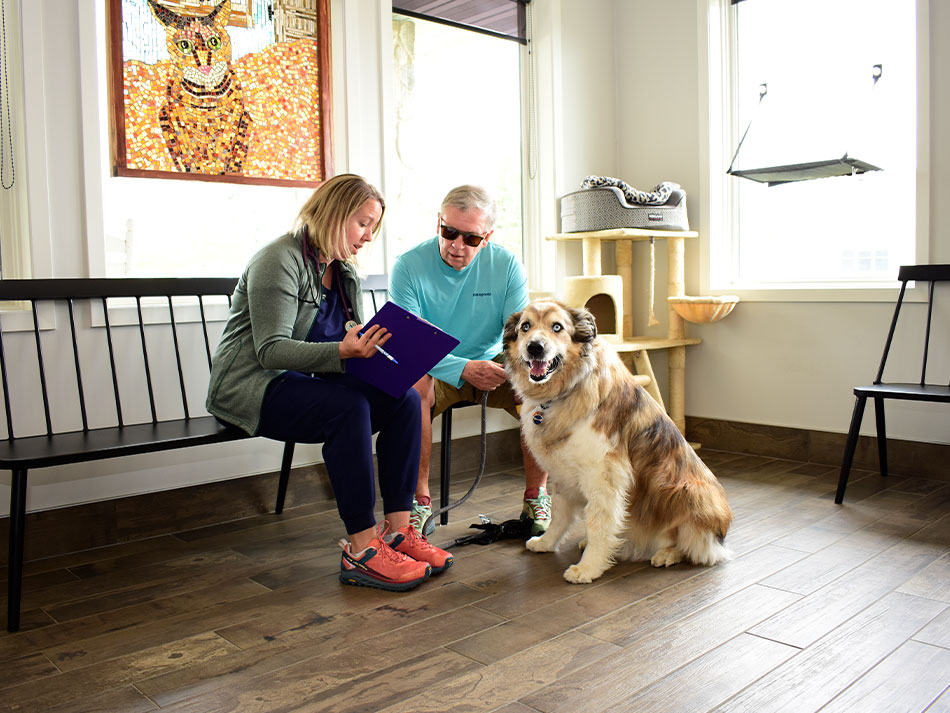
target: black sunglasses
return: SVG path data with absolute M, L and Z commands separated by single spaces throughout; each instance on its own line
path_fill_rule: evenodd
M 471 233 L 467 233 L 448 226 L 440 221 L 440 233 L 442 238 L 450 242 L 461 236 L 464 243 L 468 246 L 473 248 L 477 247 L 485 240 L 485 236 Z

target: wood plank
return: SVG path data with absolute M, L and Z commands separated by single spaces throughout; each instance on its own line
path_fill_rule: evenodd
M 336 617 L 358 613 L 363 633 L 373 632 L 373 625 L 380 621 L 385 628 L 391 628 L 394 616 L 399 622 L 422 621 L 430 617 L 480 601 L 484 595 L 479 591 L 461 584 L 451 584 L 441 587 L 434 581 L 401 596 L 381 590 L 366 589 L 343 586 L 336 581 L 337 596 L 321 595 L 310 600 L 314 608 L 295 604 L 292 608 L 282 607 L 263 612 L 258 616 L 235 625 L 217 628 L 217 633 L 241 648 L 247 648 L 266 642 L 278 641 L 285 636 L 292 636 L 298 641 L 308 638 L 324 638 L 322 627 Z M 361 605 L 371 605 L 364 609 Z
M 697 610 L 728 598 L 760 580 L 800 559 L 804 554 L 792 550 L 768 546 L 710 568 L 698 568 L 698 575 L 669 587 L 622 608 L 581 629 L 585 633 L 616 644 L 626 646 L 650 633 L 672 624 Z
M 201 699 L 212 706 L 221 690 L 253 690 L 260 682 L 268 680 L 273 672 L 297 665 L 304 665 L 306 675 L 328 688 L 380 669 L 409 651 L 417 651 L 444 646 L 475 631 L 493 626 L 499 618 L 467 605 L 424 620 L 424 638 L 420 639 L 421 616 L 405 619 L 389 608 L 383 607 L 365 616 L 356 616 L 327 625 L 324 639 L 305 639 L 289 636 L 248 649 L 239 651 L 165 674 L 136 682 L 136 687 L 162 707 L 188 699 Z M 388 618 L 388 626 L 378 620 Z
M 44 654 L 36 653 L 7 661 L 0 668 L 0 690 L 8 687 L 39 678 L 44 678 L 60 672 Z
M 328 689 L 309 666 L 300 665 L 279 671 L 269 676 L 253 679 L 253 685 L 218 690 L 213 697 L 193 698 L 161 708 L 169 713 L 241 713 L 252 710 L 256 713 L 268 713 L 274 711 L 293 711 L 297 713 L 372 711 L 399 702 L 421 688 L 438 688 L 444 680 L 462 676 L 473 669 L 481 669 L 477 663 L 441 648 L 415 657 L 376 659 L 372 651 L 363 649 L 363 658 L 373 660 L 384 666 L 367 675 L 355 677 L 339 687 Z
M 923 711 L 950 686 L 950 650 L 909 640 L 869 671 L 822 709 L 822 713 L 851 713 L 856 710 L 865 713 L 881 713 L 898 710 Z
M 138 651 L 97 666 L 89 666 L 33 680 L 5 689 L 0 710 L 22 710 L 25 705 L 34 710 L 44 710 L 129 684 L 137 678 L 160 674 L 171 669 L 186 667 L 194 663 L 232 651 L 234 646 L 211 632 L 196 636 L 182 639 L 163 646 Z M 58 666 L 66 660 L 65 656 L 56 661 Z
M 925 643 L 950 649 L 950 610 L 946 610 L 914 635 L 913 639 Z
M 712 707 L 721 703 L 797 653 L 798 649 L 745 634 L 741 634 L 668 675 L 629 698 L 605 710 L 605 712 L 626 713 L 633 711 L 637 713 L 704 713 Z
M 618 647 L 572 632 L 473 672 L 441 683 L 438 687 L 420 693 L 392 706 L 382 709 L 376 713 L 404 713 L 409 710 L 415 713 L 448 713 L 480 711 L 490 711 L 513 702 L 579 670 L 596 665 L 617 652 Z
M 896 513 L 877 520 L 788 567 L 763 581 L 765 585 L 805 595 L 813 593 L 859 566 L 920 529 L 919 523 Z M 797 532 L 776 542 L 786 547 Z M 829 533 L 829 540 L 836 536 Z M 838 526 L 837 521 L 831 528 Z M 815 528 L 822 524 L 816 523 Z M 842 518 L 833 518 L 838 521 Z
M 898 593 L 891 593 L 872 604 L 717 709 L 720 713 L 744 711 L 749 713 L 761 711 L 807 713 L 818 710 L 899 647 L 906 639 L 945 609 L 946 604 Z
M 950 603 L 950 559 L 950 555 L 946 555 L 928 565 L 921 570 L 899 587 L 897 591 Z
M 259 595 L 267 591 L 263 586 L 246 579 L 240 579 L 232 582 L 225 581 L 194 591 L 110 610 L 84 618 L 51 625 L 40 629 L 22 632 L 16 637 L 0 638 L 0 661 L 36 651 L 61 647 L 70 648 L 70 642 L 81 641 L 116 631 L 131 630 L 138 626 L 173 616 L 199 612 L 210 607 L 217 606 Z
M 941 551 L 933 545 L 905 540 L 890 548 L 826 586 L 805 597 L 796 604 L 752 629 L 749 633 L 803 648 L 813 643 L 887 594 L 938 557 Z
M 704 608 L 658 631 L 642 636 L 597 665 L 583 668 L 575 673 L 559 677 L 557 681 L 533 693 L 522 696 L 520 701 L 545 713 L 599 713 L 622 702 L 642 689 L 660 680 L 685 664 L 742 633 L 751 626 L 796 601 L 799 596 L 756 585 L 752 585 L 733 595 Z
M 42 709 L 42 713 L 133 713 L 145 713 L 156 710 L 156 706 L 132 687 L 124 686 L 119 688 L 75 699 L 66 703 L 49 708 Z M 20 710 L 32 711 L 37 709 L 28 707 Z

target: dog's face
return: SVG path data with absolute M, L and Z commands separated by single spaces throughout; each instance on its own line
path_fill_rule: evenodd
M 508 372 L 516 389 L 524 395 L 543 398 L 545 393 L 560 393 L 572 381 L 581 360 L 588 352 L 588 347 L 596 336 L 596 326 L 592 314 L 586 309 L 572 309 L 554 300 L 545 299 L 533 302 L 522 311 L 511 315 L 502 334 Z

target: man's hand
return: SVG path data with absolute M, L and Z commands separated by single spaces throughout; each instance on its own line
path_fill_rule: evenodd
M 483 391 L 492 391 L 507 380 L 507 375 L 503 366 L 494 361 L 482 360 L 470 360 L 464 367 L 461 375 L 463 380 L 471 384 L 477 389 Z
M 341 359 L 354 358 L 368 358 L 374 355 L 376 345 L 383 346 L 392 335 L 386 329 L 376 325 L 369 327 L 361 337 L 360 332 L 362 325 L 357 325 L 348 331 L 340 343 L 339 350 Z

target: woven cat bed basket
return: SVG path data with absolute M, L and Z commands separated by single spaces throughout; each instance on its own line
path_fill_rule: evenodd
M 561 233 L 582 232 L 622 228 L 632 228 L 689 231 L 685 190 L 675 189 L 665 204 L 659 205 L 629 204 L 619 188 L 609 186 L 585 189 L 566 194 L 561 199 Z

